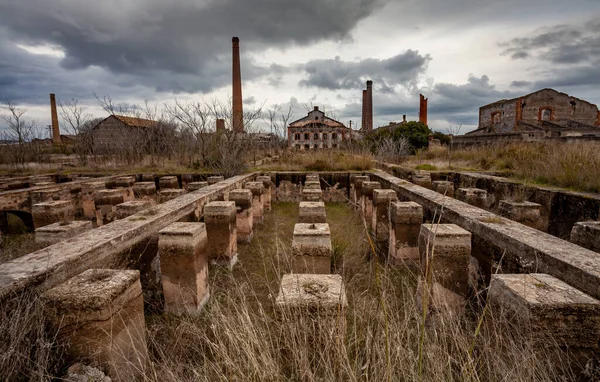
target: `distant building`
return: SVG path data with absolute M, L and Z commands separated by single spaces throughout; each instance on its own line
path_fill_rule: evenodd
M 479 111 L 479 125 L 478 129 L 454 138 L 454 144 L 465 145 L 480 143 L 488 143 L 502 141 L 514 141 L 546 139 L 551 138 L 600 137 L 600 114 L 597 106 L 586 101 L 552 89 L 544 89 L 517 98 L 498 101 L 481 107 Z
M 354 138 L 361 137 L 360 133 L 352 130 L 340 122 L 328 117 L 315 106 L 313 111 L 310 111 L 307 116 L 291 123 L 288 127 L 288 147 L 301 150 L 318 149 L 330 149 L 339 147 L 343 142 Z
M 137 138 L 141 136 L 144 129 L 148 129 L 158 127 L 158 122 L 151 120 L 139 118 L 116 115 L 111 115 L 104 119 L 92 128 L 92 137 L 95 152 L 110 151 L 117 149 L 122 145 L 118 144 L 124 140 L 130 142 L 136 142 Z

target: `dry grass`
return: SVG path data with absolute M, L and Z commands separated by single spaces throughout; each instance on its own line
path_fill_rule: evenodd
M 266 171 L 365 171 L 373 168 L 373 158 L 368 155 L 354 155 L 340 151 L 330 150 L 332 151 L 296 152 L 289 153 L 280 156 L 279 162 L 260 166 L 255 170 Z
M 475 147 L 453 151 L 450 156 L 447 150 L 443 151 L 422 151 L 415 157 L 403 164 L 411 167 L 426 164 L 432 165 L 441 170 L 469 170 L 502 171 L 508 175 L 524 181 L 561 187 L 590 192 L 600 192 L 600 179 L 597 175 L 600 167 L 600 144 L 595 142 L 542 142 L 540 143 L 517 143 Z

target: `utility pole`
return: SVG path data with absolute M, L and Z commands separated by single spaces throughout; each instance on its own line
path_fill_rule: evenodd
M 352 120 L 349 121 L 349 127 L 351 131 L 352 129 Z

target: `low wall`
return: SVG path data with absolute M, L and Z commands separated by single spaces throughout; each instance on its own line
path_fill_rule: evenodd
M 119 255 L 156 236 L 158 231 L 170 224 L 183 219 L 199 220 L 202 216 L 203 205 L 211 201 L 226 198 L 230 190 L 242 187 L 244 182 L 252 180 L 256 174 L 254 173 L 230 178 L 218 183 L 184 195 L 122 220 L 119 220 L 64 241 L 0 265 L 0 301 L 25 289 L 42 291 L 53 287 L 75 275 L 91 268 L 104 268 L 118 260 Z
M 600 299 L 600 254 L 586 249 L 551 235 L 499 216 L 491 212 L 478 208 L 393 176 L 379 170 L 371 176 L 372 180 L 381 182 L 382 187 L 395 190 L 400 200 L 413 201 L 422 205 L 427 218 L 432 220 L 434 216 L 442 216 L 442 222 L 452 223 L 456 224 L 472 233 L 473 256 L 477 258 L 488 280 L 492 268 L 502 260 L 502 273 L 547 273 L 595 297 Z
M 298 202 L 302 200 L 302 192 L 307 172 L 275 172 L 273 173 L 267 173 L 274 181 L 276 188 L 276 197 L 278 201 L 289 201 Z M 346 202 L 350 194 L 350 173 L 346 172 L 319 172 L 321 187 L 323 193 L 322 197 L 325 202 Z

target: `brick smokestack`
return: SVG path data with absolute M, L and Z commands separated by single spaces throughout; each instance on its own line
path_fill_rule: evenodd
M 426 98 L 421 94 L 420 95 L 419 116 L 419 122 L 421 122 L 426 125 L 427 125 L 427 120 L 428 118 L 427 113 L 428 113 L 427 109 L 428 99 Z
M 57 110 L 56 105 L 55 94 L 50 94 L 51 117 L 52 125 L 52 140 L 53 144 L 60 144 L 61 142 L 59 126 L 58 121 Z
M 372 132 L 373 128 L 373 115 L 372 94 L 372 82 L 373 81 L 369 80 L 366 82 L 367 86 L 367 108 L 366 127 L 367 127 L 366 131 L 368 132 Z
M 225 131 L 225 120 L 223 119 L 217 119 L 216 122 L 216 130 L 217 132 L 221 132 Z
M 361 130 L 366 131 L 366 126 L 367 98 L 367 90 L 363 90 L 362 93 L 362 103 Z
M 233 101 L 233 111 L 232 120 L 233 130 L 236 132 L 244 132 L 243 111 L 242 90 L 240 61 L 239 42 L 239 37 L 232 37 L 233 60 L 232 65 L 233 70 L 232 75 Z

